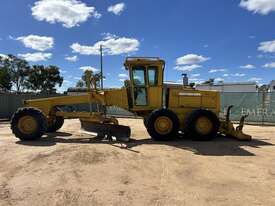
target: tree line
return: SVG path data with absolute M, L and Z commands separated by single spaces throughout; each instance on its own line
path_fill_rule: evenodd
M 19 93 L 24 92 L 30 92 L 45 93 L 49 94 L 52 93 L 56 93 L 56 86 L 61 87 L 63 82 L 63 78 L 60 73 L 60 68 L 56 66 L 52 65 L 48 66 L 40 65 L 31 65 L 25 60 L 19 58 L 13 55 L 9 55 L 5 56 L 0 56 L 0 89 L 8 91 L 14 90 Z

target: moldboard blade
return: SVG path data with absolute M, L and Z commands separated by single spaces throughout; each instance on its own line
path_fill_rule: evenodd
M 107 124 L 95 123 L 81 120 L 81 126 L 83 130 L 90 132 L 96 133 L 100 135 L 104 135 L 113 136 L 120 140 L 125 141 L 129 141 L 130 139 L 131 131 L 130 127 L 121 125 Z

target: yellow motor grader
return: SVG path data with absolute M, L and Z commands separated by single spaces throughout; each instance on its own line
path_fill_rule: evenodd
M 24 101 L 24 107 L 18 109 L 13 116 L 11 122 L 11 128 L 15 136 L 22 140 L 36 140 L 42 137 L 46 133 L 54 132 L 61 128 L 65 119 L 79 118 L 81 122 L 82 128 L 88 131 L 104 135 L 127 138 L 127 140 L 130 136 L 130 128 L 119 124 L 116 118 L 106 114 L 106 109 L 103 111 L 88 111 L 84 112 L 68 111 L 64 111 L 60 108 L 65 105 L 88 104 L 100 104 L 104 108 L 111 106 L 116 106 L 127 110 L 143 118 L 145 127 L 150 135 L 154 140 L 171 140 L 181 133 L 195 140 L 210 140 L 218 134 L 235 137 L 240 140 L 250 140 L 251 136 L 247 135 L 242 132 L 245 117 L 241 118 L 239 126 L 235 128 L 229 118 L 231 106 L 229 107 L 224 119 L 219 118 L 220 108 L 220 96 L 219 92 L 211 91 L 200 91 L 184 85 L 180 86 L 167 85 L 163 81 L 165 63 L 161 58 L 139 57 L 126 58 L 124 65 L 129 72 L 129 78 L 124 87 L 120 89 L 104 90 L 97 89 L 94 83 L 92 74 L 88 75 L 87 82 L 87 94 L 78 96 L 65 96 Z

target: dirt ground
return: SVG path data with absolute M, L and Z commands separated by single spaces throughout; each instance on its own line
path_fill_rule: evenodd
M 59 133 L 47 135 L 41 140 L 36 142 L 21 142 L 12 135 L 8 123 L 0 122 L 0 205 L 53 206 L 66 205 L 88 205 L 95 206 L 116 205 L 120 206 L 129 205 L 154 205 L 159 206 L 166 205 L 170 206 L 177 205 L 248 205 L 275 205 L 275 127 L 246 126 L 245 131 L 253 136 L 254 140 L 250 142 L 241 142 L 234 140 L 220 137 L 210 142 L 196 142 L 185 139 L 179 139 L 169 142 L 155 142 L 150 140 L 141 120 L 125 119 L 120 119 L 120 123 L 132 126 L 132 135 L 133 141 L 124 145 L 113 142 L 103 142 L 86 134 L 80 133 L 80 125 L 78 120 L 68 120 Z

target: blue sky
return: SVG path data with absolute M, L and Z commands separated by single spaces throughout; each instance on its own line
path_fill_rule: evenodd
M 275 78 L 275 0 L 188 0 L 176 0 L 172 1 L 162 0 L 128 0 L 122 1 L 96 0 L 2 0 L 0 16 L 0 54 L 4 55 L 9 54 L 17 55 L 28 60 L 33 64 L 56 65 L 62 69 L 62 74 L 65 78 L 62 90 L 75 85 L 82 73 L 81 68 L 99 69 L 98 45 L 103 44 L 105 52 L 104 59 L 105 87 L 117 87 L 122 85 L 127 73 L 123 68 L 124 56 L 158 56 L 166 60 L 165 80 L 180 81 L 181 73 L 188 73 L 191 80 L 198 83 L 213 77 L 226 82 L 241 81 L 257 81 L 261 84 L 266 83 Z

